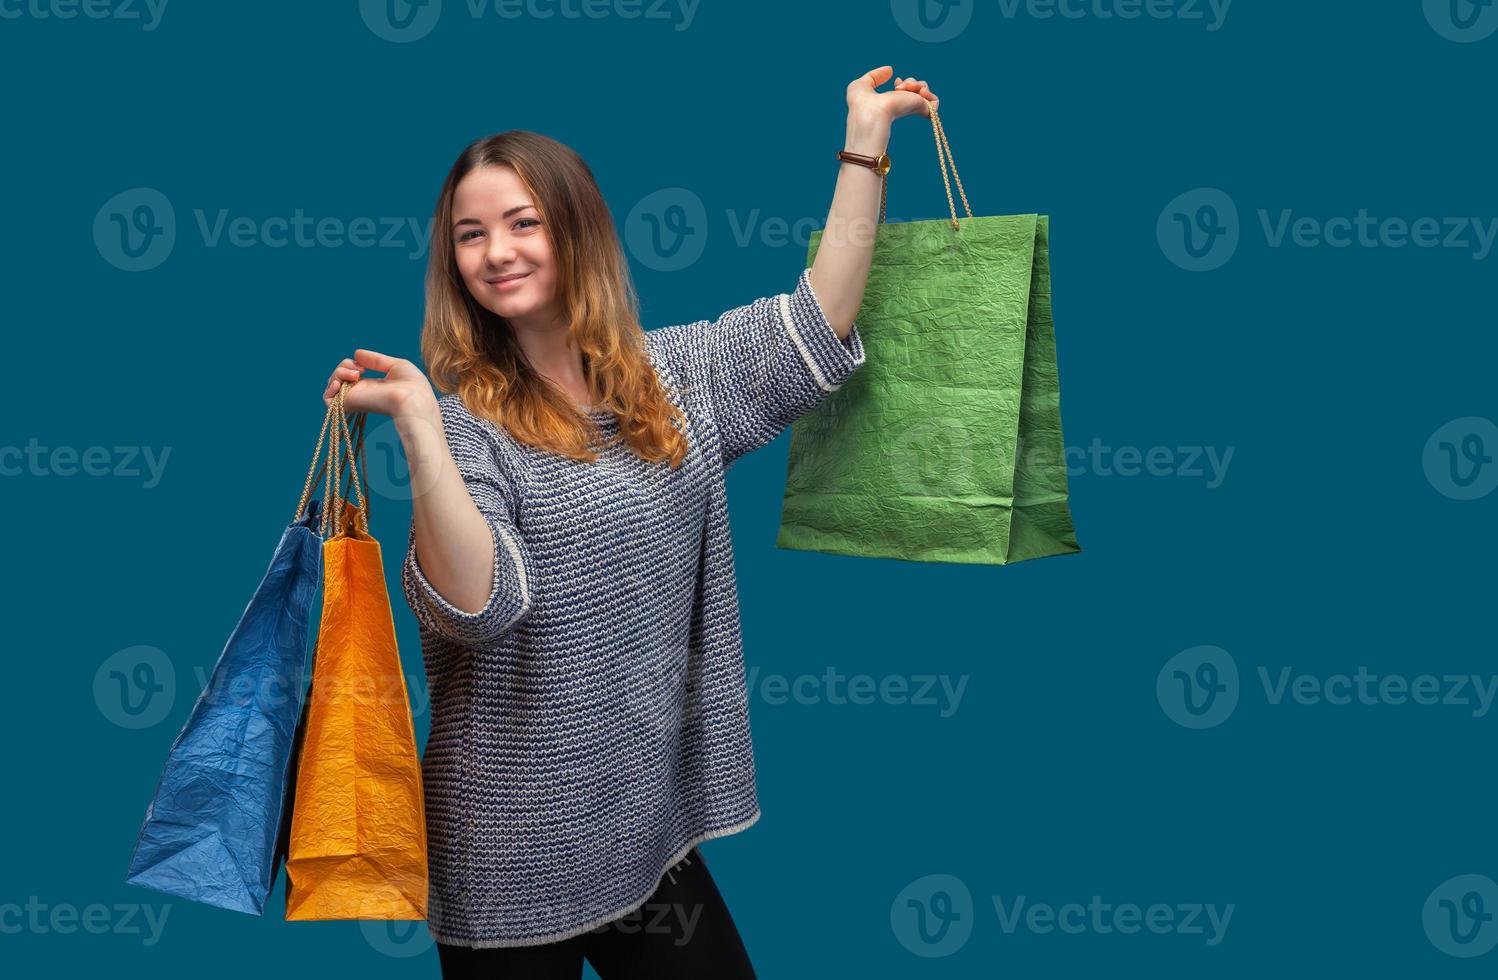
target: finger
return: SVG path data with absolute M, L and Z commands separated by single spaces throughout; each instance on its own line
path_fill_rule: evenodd
M 378 352 L 359 348 L 355 353 L 355 359 L 358 364 L 376 371 L 387 372 L 393 368 L 398 359 Z

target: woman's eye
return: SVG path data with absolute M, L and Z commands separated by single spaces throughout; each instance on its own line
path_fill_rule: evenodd
M 468 241 L 475 236 L 483 234 L 482 229 L 473 229 L 459 235 L 456 240 L 460 243 Z M 541 222 L 535 219 L 520 219 L 515 226 L 518 229 L 532 225 L 539 226 Z

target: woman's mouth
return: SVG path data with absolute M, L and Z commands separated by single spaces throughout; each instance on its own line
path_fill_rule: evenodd
M 528 278 L 531 273 L 526 273 L 516 277 L 490 281 L 491 286 L 498 291 L 507 291 L 516 288 Z

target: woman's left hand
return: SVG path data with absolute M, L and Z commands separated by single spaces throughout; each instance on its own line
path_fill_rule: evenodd
M 847 98 L 850 119 L 857 119 L 863 122 L 887 125 L 900 116 L 911 115 L 930 116 L 933 109 L 938 108 L 938 99 L 923 80 L 895 77 L 895 89 L 883 92 L 876 91 L 877 87 L 890 80 L 893 73 L 893 67 L 886 65 L 872 70 L 850 83 L 847 89 Z

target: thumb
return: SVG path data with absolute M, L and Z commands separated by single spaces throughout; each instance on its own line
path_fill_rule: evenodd
M 363 349 L 356 349 L 354 359 L 361 367 L 382 372 L 389 372 L 396 363 L 397 359 L 375 351 Z
M 893 70 L 892 66 L 886 65 L 874 69 L 866 73 L 865 77 L 876 87 L 889 80 L 893 74 Z

